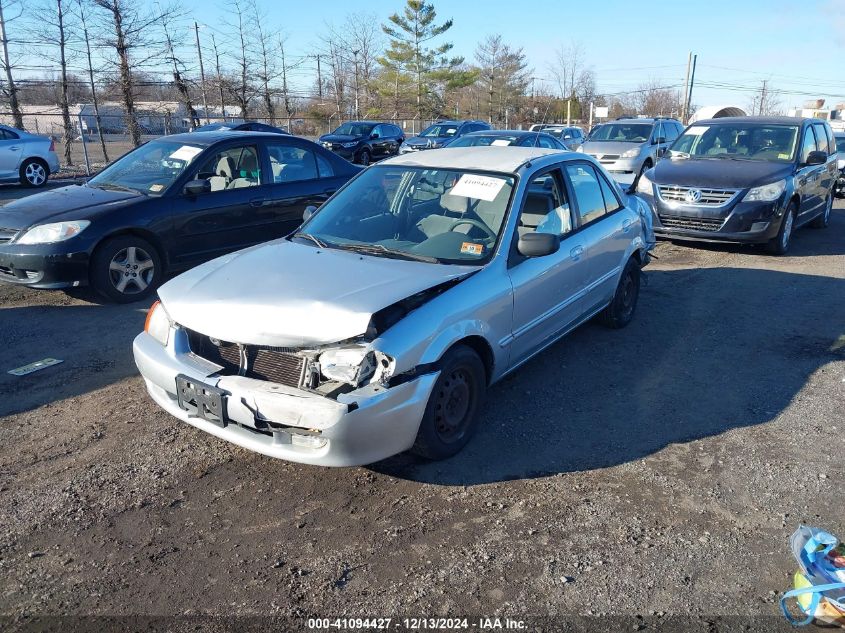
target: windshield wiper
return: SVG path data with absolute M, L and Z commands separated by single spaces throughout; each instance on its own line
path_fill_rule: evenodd
M 303 232 L 297 232 L 292 235 L 292 238 L 300 238 L 307 239 L 311 241 L 316 245 L 321 248 L 328 248 L 327 244 L 325 243 L 315 236 L 309 233 Z
M 441 263 L 438 258 L 431 256 L 414 253 L 397 249 L 392 249 L 380 244 L 338 244 L 336 247 L 353 251 L 376 255 L 389 255 L 417 261 L 421 261 L 429 263 Z
M 136 193 L 140 193 L 146 195 L 143 191 L 129 187 L 117 184 L 111 183 L 93 183 L 93 184 L 89 182 L 88 185 L 89 186 L 106 190 L 122 191 Z

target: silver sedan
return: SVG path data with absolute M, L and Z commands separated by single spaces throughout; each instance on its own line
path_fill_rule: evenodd
M 144 329 L 134 342 L 134 357 L 152 398 L 167 412 L 208 433 L 269 456 L 310 464 L 340 466 L 370 463 L 409 449 L 427 458 L 442 459 L 458 453 L 482 422 L 481 412 L 487 388 L 585 321 L 597 316 L 610 327 L 623 328 L 635 315 L 641 271 L 654 240 L 647 208 L 636 198 L 623 195 L 596 161 L 582 155 L 539 148 L 483 147 L 413 153 L 387 160 L 362 172 L 333 196 L 291 236 L 219 258 L 183 274 L 161 287 Z
M 41 187 L 46 183 L 50 175 L 59 172 L 60 166 L 54 143 L 50 138 L 29 133 L 25 131 L 8 126 L 0 125 L 0 182 L 17 182 L 30 187 Z

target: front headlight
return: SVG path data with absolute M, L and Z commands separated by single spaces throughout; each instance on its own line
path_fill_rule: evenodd
M 783 179 L 773 183 L 764 185 L 750 189 L 743 198 L 743 202 L 760 201 L 764 201 L 768 202 L 776 200 L 782 195 L 786 187 L 786 180 Z
M 160 301 L 155 301 L 149 310 L 145 322 L 144 331 L 165 347 L 168 343 L 171 324 L 172 323 L 164 307 Z
M 621 154 L 621 158 L 632 158 L 638 156 L 640 152 L 640 148 L 639 147 L 635 147 L 635 148 L 630 149 Z
M 645 174 L 642 174 L 639 179 L 637 186 L 637 192 L 642 193 L 649 195 L 653 195 L 653 183 L 647 178 Z
M 346 142 L 342 143 L 342 146 L 346 148 L 350 148 L 355 147 L 358 143 L 357 141 L 353 141 L 351 142 Z
M 374 374 L 376 366 L 373 352 L 363 345 L 352 345 L 352 346 L 329 349 L 321 353 L 318 359 L 320 366 L 320 370 L 324 377 L 328 379 L 356 386 L 361 382 L 369 378 Z
M 86 220 L 81 220 L 38 225 L 25 232 L 16 242 L 18 244 L 40 244 L 60 242 L 71 238 L 77 235 L 83 230 L 91 224 Z

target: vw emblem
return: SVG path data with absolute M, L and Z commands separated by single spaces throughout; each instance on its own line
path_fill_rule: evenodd
M 696 189 L 689 189 L 685 195 L 685 199 L 687 203 L 693 204 L 697 203 L 701 200 L 702 194 L 700 190 Z

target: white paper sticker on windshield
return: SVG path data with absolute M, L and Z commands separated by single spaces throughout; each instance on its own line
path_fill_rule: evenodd
M 452 195 L 460 196 L 487 201 L 493 201 L 506 182 L 504 179 L 479 175 L 463 174 L 449 193 Z
M 697 136 L 704 134 L 709 128 L 709 126 L 691 126 L 684 134 L 688 135 Z
M 169 155 L 169 158 L 182 161 L 189 162 L 203 150 L 193 146 L 184 145 Z
M 492 141 L 491 145 L 494 146 L 509 146 L 511 143 L 511 141 L 507 139 L 496 139 Z

